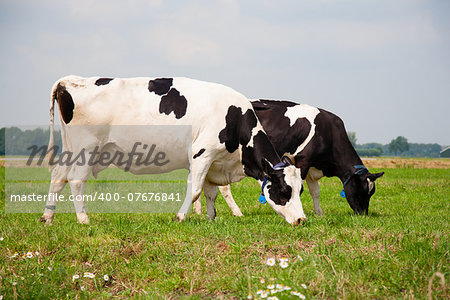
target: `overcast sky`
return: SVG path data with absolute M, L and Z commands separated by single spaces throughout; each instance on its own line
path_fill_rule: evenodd
M 0 126 L 19 125 L 43 125 L 49 123 L 50 86 L 60 77 L 67 75 L 122 77 L 149 76 L 182 76 L 225 84 L 251 98 L 282 99 L 305 103 L 332 111 L 344 120 L 347 130 L 356 132 L 358 143 L 375 142 L 386 143 L 400 135 L 405 136 L 410 142 L 450 144 L 450 1 L 404 0 L 356 0 L 266 1 L 262 0 L 242 1 L 78 0 L 73 1 L 53 0 L 0 0 L 0 28 L 1 42 L 0 95 L 1 103 Z

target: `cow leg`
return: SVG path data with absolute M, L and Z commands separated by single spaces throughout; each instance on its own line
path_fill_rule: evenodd
M 243 215 L 240 209 L 237 205 L 232 195 L 231 190 L 231 186 L 229 185 L 225 185 L 227 186 L 219 186 L 219 189 L 225 200 L 232 212 L 234 216 L 243 216 Z
M 53 170 L 51 176 L 51 181 L 48 198 L 43 215 L 40 219 L 40 221 L 52 225 L 56 207 L 56 203 L 55 198 L 56 200 L 58 194 L 62 191 L 67 183 L 67 175 L 70 169 L 69 166 L 63 165 L 57 165 Z
M 193 199 L 193 207 L 196 214 L 201 215 L 202 211 L 201 198 L 201 194 L 197 199 Z
M 323 215 L 322 209 L 321 209 L 319 201 L 320 194 L 320 190 L 319 186 L 318 181 L 313 179 L 308 175 L 306 179 L 309 190 L 309 192 L 313 200 L 315 213 L 318 215 Z
M 207 181 L 205 181 L 204 188 L 204 192 L 206 200 L 207 206 L 207 215 L 210 220 L 214 220 L 216 216 L 215 201 L 217 197 L 218 193 L 217 186 L 211 184 Z
M 72 194 L 73 198 L 74 205 L 77 217 L 79 223 L 84 224 L 89 224 L 89 219 L 86 213 L 83 198 L 83 194 L 86 182 L 90 174 L 91 168 L 90 166 L 83 166 L 79 167 L 75 165 L 71 170 L 68 175 L 68 179 Z
M 190 208 L 194 199 L 199 200 L 204 182 L 208 171 L 211 164 L 211 161 L 205 159 L 201 160 L 192 161 L 188 178 L 188 185 L 185 199 L 182 206 L 177 214 L 177 218 L 180 222 L 186 219 L 186 215 Z M 188 192 L 191 191 L 191 193 Z

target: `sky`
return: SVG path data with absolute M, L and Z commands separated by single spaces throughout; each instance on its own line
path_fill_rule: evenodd
M 356 132 L 357 143 L 376 142 L 386 144 L 398 136 L 404 136 L 412 143 L 436 143 L 450 146 L 450 1 L 410 0 L 320 0 L 174 1 L 152 0 L 39 0 L 0 0 L 0 66 L 0 126 L 49 124 L 50 91 L 53 83 L 60 77 L 67 75 L 114 77 L 166 77 L 183 76 L 228 85 L 249 98 L 280 99 L 309 104 L 333 112 L 343 119 L 347 130 Z

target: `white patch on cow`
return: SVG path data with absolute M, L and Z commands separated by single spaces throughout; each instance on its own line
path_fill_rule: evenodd
M 290 126 L 293 126 L 297 120 L 297 119 L 302 118 L 306 118 L 310 122 L 311 126 L 310 132 L 305 140 L 297 149 L 295 153 L 301 152 L 311 140 L 315 133 L 315 129 L 316 125 L 315 125 L 314 121 L 316 117 L 320 112 L 318 108 L 314 107 L 304 104 L 301 104 L 290 107 L 288 107 L 285 116 L 290 119 Z
M 373 190 L 374 186 L 374 182 L 372 181 L 368 178 L 367 178 L 369 190 L 369 195 L 372 190 Z

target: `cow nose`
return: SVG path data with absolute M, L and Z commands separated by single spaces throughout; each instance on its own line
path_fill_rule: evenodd
M 294 224 L 296 226 L 297 226 L 306 221 L 306 218 L 300 218 L 296 220 Z

